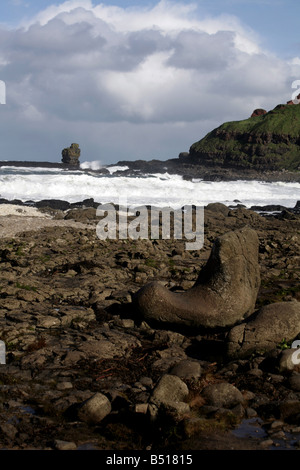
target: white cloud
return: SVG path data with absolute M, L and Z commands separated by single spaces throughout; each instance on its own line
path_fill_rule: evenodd
M 58 5 L 52 5 L 15 30 L 0 30 L 0 76 L 7 84 L 6 116 L 1 108 L 0 120 L 5 129 L 18 123 L 17 133 L 31 135 L 38 133 L 41 140 L 52 134 L 51 143 L 71 136 L 73 129 L 84 143 L 93 160 L 98 157 L 105 163 L 103 156 L 92 155 L 102 148 L 107 159 L 150 158 L 165 158 L 175 156 L 214 127 L 226 120 L 247 118 L 255 107 L 271 107 L 284 100 L 290 99 L 292 79 L 299 68 L 299 58 L 288 64 L 261 50 L 257 34 L 232 16 L 205 17 L 199 14 L 195 5 L 163 0 L 152 6 L 125 8 L 101 4 L 96 6 L 89 0 L 70 0 Z M 10 143 L 17 153 L 18 139 Z M 142 142 L 149 143 L 141 150 Z M 47 124 L 45 128 L 37 122 Z

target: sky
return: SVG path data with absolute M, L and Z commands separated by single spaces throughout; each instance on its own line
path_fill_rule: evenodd
M 299 28 L 300 4 L 298 0 L 150 0 L 145 2 L 124 0 L 70 0 L 64 1 L 42 0 L 1 0 L 0 9 L 0 160 L 23 160 L 61 162 L 61 150 L 74 142 L 79 144 L 81 151 L 80 161 L 100 162 L 104 165 L 126 160 L 175 158 L 223 122 L 249 118 L 255 108 L 273 109 L 277 104 L 287 102 L 300 87 L 295 81 L 300 80 L 300 45 Z

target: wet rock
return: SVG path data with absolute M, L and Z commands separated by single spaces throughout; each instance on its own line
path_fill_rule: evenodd
M 206 207 L 205 205 L 205 210 L 216 213 L 220 213 L 225 216 L 227 216 L 229 212 L 229 208 L 224 204 L 220 203 L 209 203 Z
M 58 210 L 64 211 L 70 208 L 70 203 L 66 201 L 57 199 L 51 200 L 53 199 L 44 199 L 46 200 L 37 201 L 35 204 L 36 207 L 40 209 L 45 209 L 45 208 L 49 209 Z
M 68 211 L 64 218 L 65 220 L 69 220 L 71 219 L 76 221 L 79 222 L 85 223 L 91 220 L 95 220 L 97 218 L 96 215 L 96 209 L 92 208 L 87 208 L 83 209 L 72 209 Z
M 294 400 L 290 399 L 292 400 L 286 400 L 284 401 L 279 405 L 280 415 L 281 420 L 283 420 L 289 423 L 296 424 L 300 423 L 299 422 L 300 416 L 300 404 L 299 400 Z
M 169 374 L 178 376 L 179 377 L 184 380 L 191 379 L 196 379 L 200 377 L 201 375 L 201 366 L 198 361 L 193 361 L 188 359 L 186 360 L 181 361 L 170 369 Z
M 184 401 L 187 399 L 189 392 L 187 385 L 178 377 L 173 375 L 165 374 L 161 378 L 153 391 L 149 401 L 148 411 L 151 419 L 154 420 L 159 417 L 157 416 L 166 415 L 174 421 L 178 421 L 182 418 L 184 414 L 188 413 L 190 409 L 188 404 Z
M 233 385 L 229 383 L 224 382 L 212 384 L 207 386 L 202 393 L 202 397 L 206 400 L 207 405 L 211 406 L 215 406 L 225 408 L 232 408 L 240 404 L 244 404 L 244 398 L 241 392 Z
M 90 398 L 83 402 L 78 411 L 78 418 L 91 424 L 97 424 L 101 422 L 111 411 L 111 404 L 107 397 L 103 394 L 98 392 Z
M 212 328 L 230 326 L 246 318 L 253 312 L 260 283 L 260 277 L 258 261 L 258 238 L 256 232 L 250 228 L 246 227 L 243 229 L 228 233 L 216 239 L 213 246 L 209 260 L 202 269 L 194 286 L 183 293 L 171 292 L 159 283 L 153 282 L 140 289 L 134 299 L 139 311 L 147 322 L 153 321 L 162 324 L 170 324 L 191 327 L 205 327 Z
M 154 389 L 151 397 L 151 401 L 158 403 L 162 402 L 166 403 L 171 402 L 181 402 L 188 398 L 189 391 L 187 386 L 179 377 L 172 375 L 164 374 Z

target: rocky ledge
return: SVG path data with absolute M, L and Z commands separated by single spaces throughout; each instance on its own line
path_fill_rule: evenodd
M 300 215 L 283 209 L 276 214 L 264 216 L 241 207 L 229 208 L 221 204 L 211 204 L 205 208 L 205 245 L 200 251 L 186 251 L 184 240 L 98 240 L 96 233 L 97 216 L 95 207 L 64 209 L 42 207 L 57 225 L 36 230 L 22 229 L 25 216 L 13 220 L 2 216 L 0 224 L 17 223 L 18 234 L 0 239 L 1 272 L 0 313 L 0 338 L 6 346 L 6 363 L 0 365 L 0 449 L 75 449 L 172 451 L 202 449 L 298 449 L 300 440 L 300 370 L 291 345 L 300 334 L 299 247 Z M 220 319 L 208 325 L 206 321 L 177 321 L 186 313 L 173 308 L 188 305 L 190 293 L 196 286 L 195 309 L 210 307 L 209 317 Z M 163 292 L 160 297 L 153 297 L 150 310 L 145 313 L 144 303 L 137 301 L 147 285 L 159 282 Z M 167 310 L 169 295 L 172 300 L 167 319 L 161 314 Z M 60 222 L 77 221 L 80 225 L 66 226 Z M 214 299 L 224 292 L 224 305 Z M 172 296 L 185 299 L 176 303 Z
M 158 160 L 154 160 L 146 161 L 142 160 L 134 161 L 120 161 L 116 164 L 121 167 L 113 176 L 130 176 L 134 177 L 138 175 L 147 175 L 155 173 L 168 173 L 182 176 L 186 180 L 201 179 L 205 181 L 223 181 L 252 180 L 270 182 L 300 182 L 300 171 L 276 170 L 265 168 L 265 170 L 252 168 L 238 168 L 221 165 L 216 162 L 213 164 L 208 164 L 193 157 L 187 152 L 181 152 L 177 158 L 169 159 L 164 161 Z M 116 165 L 108 165 L 107 168 L 98 171 L 104 174 L 108 174 L 108 168 Z

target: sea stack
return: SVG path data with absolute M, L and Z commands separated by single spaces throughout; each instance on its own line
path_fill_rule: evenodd
M 72 143 L 71 146 L 62 150 L 62 163 L 67 166 L 72 167 L 79 167 L 79 162 L 80 154 L 81 152 L 78 144 L 76 143 Z

